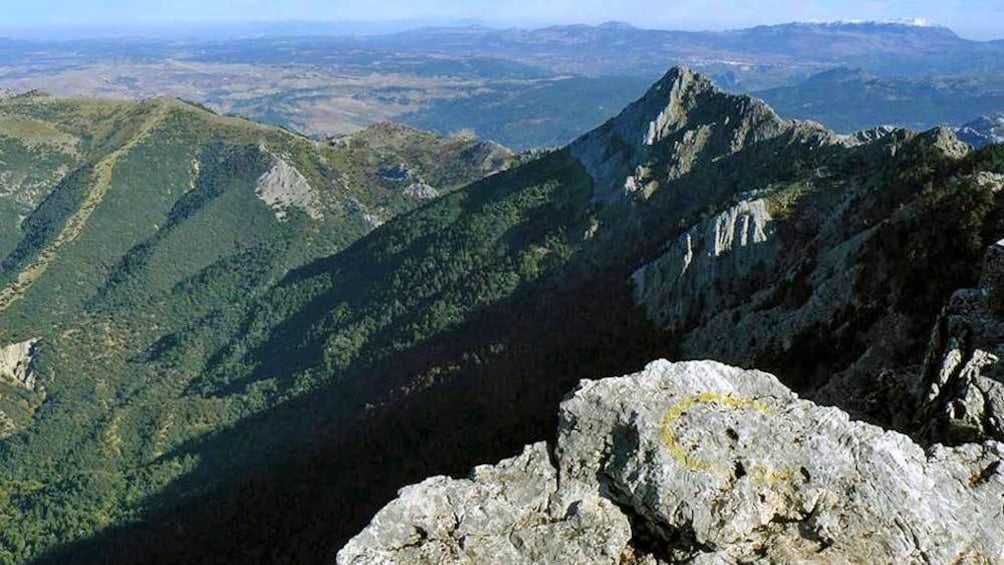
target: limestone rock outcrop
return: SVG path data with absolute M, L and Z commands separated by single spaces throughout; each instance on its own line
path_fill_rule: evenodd
M 852 420 L 837 408 L 824 408 L 798 398 L 771 375 L 706 361 L 679 363 L 657 361 L 636 375 L 584 382 L 560 407 L 558 440 L 550 460 L 542 443 L 531 446 L 520 456 L 493 467 L 478 467 L 469 481 L 438 477 L 407 488 L 338 554 L 338 563 L 389 563 L 574 562 L 579 563 L 658 562 L 735 563 L 739 562 L 866 563 L 991 563 L 1004 561 L 1004 517 L 1000 506 L 1004 491 L 1004 445 L 996 442 L 924 450 L 903 435 Z
M 474 469 L 469 479 L 432 478 L 401 490 L 399 498 L 380 511 L 366 530 L 351 541 L 338 555 L 338 564 L 447 563 L 551 563 L 566 562 L 615 564 L 627 545 L 631 534 L 627 519 L 611 502 L 596 495 L 585 497 L 569 508 L 551 513 L 550 504 L 558 489 L 557 472 L 551 463 L 545 443 L 528 446 L 521 455 L 492 466 L 481 466 Z
M 404 189 L 404 195 L 421 200 L 429 200 L 437 198 L 440 194 L 438 190 L 428 184 L 421 182 L 413 182 Z
M 744 200 L 714 217 L 698 224 L 679 237 L 662 256 L 644 266 L 635 272 L 632 278 L 636 303 L 644 305 L 648 318 L 664 328 L 676 330 L 691 315 L 702 309 L 716 310 L 721 306 L 723 282 L 750 277 L 756 269 L 769 263 L 779 251 L 779 244 L 773 237 L 773 225 L 766 201 L 762 199 Z
M 6 377 L 27 390 L 34 391 L 37 385 L 37 379 L 34 368 L 35 350 L 38 340 L 32 339 L 23 342 L 0 347 L 0 378 Z
M 260 150 L 269 154 L 272 161 L 270 168 L 257 180 L 255 191 L 257 196 L 264 202 L 271 207 L 279 220 L 285 220 L 291 207 L 303 210 L 311 219 L 318 220 L 323 219 L 323 212 L 318 204 L 313 190 L 306 178 L 292 165 L 280 157 L 269 152 L 263 145 Z
M 36 348 L 39 340 L 33 339 L 22 342 L 0 347 L 0 441 L 14 434 L 20 428 L 18 419 L 25 406 L 22 402 L 9 403 L 8 388 L 12 387 L 16 390 L 21 389 L 31 392 L 26 398 L 39 399 L 44 399 L 45 392 L 37 377 L 35 367 Z M 22 394 L 18 392 L 16 396 Z
M 1004 441 L 1004 313 L 1004 240 L 987 249 L 979 288 L 960 290 L 954 293 L 934 328 L 918 394 L 921 400 L 920 425 L 926 436 L 934 440 L 954 443 L 991 438 Z

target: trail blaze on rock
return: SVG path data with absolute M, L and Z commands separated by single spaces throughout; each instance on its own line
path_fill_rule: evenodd
M 672 406 L 663 416 L 661 428 L 663 442 L 673 457 L 691 471 L 709 471 L 727 477 L 732 471 L 719 466 L 693 457 L 680 445 L 674 429 L 675 424 L 692 409 L 697 405 L 706 404 L 711 404 L 723 407 L 730 410 L 752 410 L 762 414 L 769 414 L 769 407 L 754 399 L 741 397 L 730 394 L 724 394 L 716 392 L 706 392 L 687 398 Z

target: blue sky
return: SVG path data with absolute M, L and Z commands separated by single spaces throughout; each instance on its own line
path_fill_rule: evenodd
M 1004 37 L 1004 0 L 627 0 L 381 0 L 371 1 L 349 0 L 0 0 L 0 28 L 38 28 L 42 27 L 154 25 L 185 22 L 229 22 L 299 20 L 373 21 L 384 20 L 416 20 L 434 22 L 473 18 L 506 25 L 535 25 L 553 23 L 595 23 L 615 19 L 649 27 L 680 29 L 725 29 L 797 20 L 925 18 L 952 28 L 964 36 L 982 39 Z

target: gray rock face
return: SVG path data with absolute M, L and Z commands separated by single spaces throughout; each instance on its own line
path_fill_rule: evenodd
M 429 200 L 437 198 L 440 194 L 438 190 L 431 186 L 422 182 L 415 182 L 404 188 L 404 195 L 421 200 Z
M 673 280 L 673 258 L 682 267 L 679 242 L 665 254 L 636 272 L 632 278 L 635 303 L 644 308 L 648 318 L 664 329 L 680 331 L 679 347 L 681 356 L 690 359 L 721 359 L 737 365 L 752 365 L 759 353 L 772 348 L 790 352 L 794 346 L 793 337 L 811 330 L 818 322 L 832 319 L 840 309 L 853 301 L 853 271 L 847 268 L 849 258 L 858 253 L 873 231 L 842 241 L 839 217 L 823 225 L 814 247 L 795 246 L 782 238 L 765 206 L 756 205 L 749 209 L 732 209 L 693 228 L 694 234 L 702 234 L 703 245 L 695 249 L 695 258 L 682 277 Z M 777 300 L 778 291 L 790 280 L 802 281 L 809 290 L 806 297 L 793 307 Z M 728 246 L 721 245 L 713 235 L 723 226 L 734 227 L 739 235 L 748 230 L 746 239 L 734 237 Z M 811 270 L 785 272 L 793 262 L 779 260 L 784 256 L 812 257 Z M 766 274 L 759 273 L 759 266 L 768 266 Z M 698 249 L 703 249 L 703 256 L 698 257 Z
M 272 165 L 258 180 L 256 184 L 256 196 L 272 208 L 277 218 L 281 221 L 287 218 L 289 209 L 298 208 L 302 210 L 311 218 L 315 220 L 323 219 L 323 214 L 318 204 L 313 190 L 306 178 L 293 166 L 279 156 L 271 153 L 265 148 L 261 147 L 261 151 L 268 152 L 272 160 Z
M 37 380 L 34 369 L 35 348 L 38 342 L 37 338 L 27 341 L 0 347 L 0 378 L 6 377 L 26 389 L 32 391 L 36 390 Z
M 33 392 L 39 392 L 44 396 L 44 390 L 38 382 L 35 370 L 35 362 L 37 339 L 31 339 L 23 342 L 0 347 L 0 384 L 12 385 Z M 18 424 L 11 415 L 0 410 L 0 441 L 14 434 L 18 428 Z M 0 390 L 0 400 L 5 400 L 3 392 Z
M 718 215 L 695 226 L 677 239 L 665 254 L 636 271 L 632 278 L 636 303 L 646 308 L 648 318 L 664 328 L 675 330 L 691 315 L 703 309 L 715 310 L 720 307 L 722 282 L 748 277 L 759 267 L 768 263 L 777 255 L 779 244 L 773 237 L 774 231 L 767 205 L 763 199 L 742 202 Z
M 557 473 L 549 459 L 546 447 L 543 443 L 530 446 L 519 456 L 496 465 L 476 467 L 469 479 L 456 480 L 445 477 L 436 477 L 401 490 L 400 497 L 379 512 L 369 527 L 342 549 L 337 558 L 338 565 L 410 563 L 605 563 L 616 564 L 628 543 L 631 531 L 627 520 L 611 502 L 597 496 L 585 497 L 565 512 L 551 513 L 549 509 L 551 499 L 557 491 Z
M 850 420 L 843 412 L 798 399 L 770 375 L 707 362 L 679 363 L 656 362 L 632 377 L 584 383 L 572 399 L 563 404 L 557 452 L 563 487 L 575 494 L 598 489 L 639 516 L 650 534 L 668 540 L 679 539 L 678 550 L 710 554 L 727 562 L 763 560 L 769 562 L 951 562 L 964 557 L 981 557 L 991 562 L 1004 558 L 999 532 L 1004 525 L 998 506 L 1004 491 L 1004 477 L 994 474 L 1004 451 L 997 443 L 958 449 L 937 448 L 929 455 L 904 436 Z
M 382 563 L 561 562 L 590 563 L 680 561 L 706 563 L 769 562 L 832 563 L 992 563 L 1004 561 L 1004 513 L 1000 512 L 1004 489 L 1004 445 L 994 442 L 924 451 L 905 436 L 851 420 L 837 408 L 823 408 L 798 398 L 770 375 L 709 362 L 671 363 L 659 360 L 633 376 L 584 382 L 561 406 L 554 472 L 540 443 L 493 468 L 479 467 L 469 482 L 438 478 L 407 488 L 338 554 L 338 563 Z
M 989 438 L 1004 440 L 1004 360 L 1004 240 L 987 250 L 979 289 L 963 289 L 954 293 L 933 330 L 919 394 L 922 403 L 921 418 L 923 431 L 934 440 L 954 443 Z

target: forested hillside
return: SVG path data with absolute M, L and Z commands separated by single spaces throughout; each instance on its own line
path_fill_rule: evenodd
M 995 146 L 974 154 L 944 129 L 921 134 L 900 130 L 838 136 L 817 125 L 782 119 L 761 101 L 724 93 L 698 74 L 677 67 L 613 120 L 564 147 L 399 214 L 363 237 L 378 210 L 402 211 L 410 207 L 402 177 L 447 187 L 434 166 L 453 167 L 442 158 L 406 166 L 364 159 L 365 138 L 325 148 L 274 129 L 264 143 L 241 127 L 191 146 L 176 142 L 209 128 L 162 129 L 195 110 L 153 102 L 136 130 L 163 133 L 95 144 L 112 152 L 83 169 L 88 178 L 112 178 L 83 223 L 77 219 L 103 184 L 60 182 L 25 222 L 33 233 L 12 245 L 10 278 L 17 290 L 0 321 L 8 343 L 38 337 L 36 373 L 46 393 L 31 420 L 0 445 L 4 501 L 0 544 L 9 562 L 39 555 L 51 562 L 325 562 L 404 484 L 517 453 L 522 445 L 551 436 L 556 404 L 579 378 L 625 374 L 656 358 L 707 357 L 768 366 L 806 395 L 823 394 L 878 382 L 873 365 L 894 369 L 918 365 L 927 333 L 946 294 L 979 276 L 973 263 L 998 232 L 1004 154 Z M 377 163 L 377 176 L 390 184 L 344 195 L 338 163 Z M 850 407 L 873 420 L 892 419 L 877 383 L 871 400 Z M 769 325 L 766 333 L 717 331 L 742 326 L 744 319 Z M 886 331 L 888 355 L 875 355 L 870 337 Z M 311 188 L 336 186 L 316 198 L 288 168 L 295 168 Z M 470 178 L 487 172 L 480 159 L 470 170 Z M 950 229 L 935 229 L 937 218 L 951 218 Z M 80 235 L 67 239 L 66 227 L 80 224 Z M 261 178 L 280 180 L 260 191 Z
M 33 93 L 0 101 L 0 214 L 5 219 L 0 240 L 0 347 L 30 342 L 34 345 L 6 352 L 16 377 L 29 365 L 31 379 L 0 380 L 0 492 L 5 502 L 0 513 L 0 562 L 18 562 L 56 544 L 80 538 L 128 518 L 146 505 L 146 500 L 196 463 L 161 460 L 172 448 L 249 413 L 242 407 L 205 399 L 190 403 L 179 400 L 194 376 L 182 365 L 167 367 L 148 361 L 176 334 L 214 336 L 214 328 L 237 321 L 255 296 L 294 269 L 343 249 L 381 223 L 438 195 L 506 167 L 513 155 L 500 146 L 463 139 L 446 139 L 401 126 L 379 125 L 333 144 L 321 143 L 278 129 L 217 115 L 179 100 L 159 99 L 136 103 L 56 98 Z M 212 340 L 200 344 L 209 352 Z

